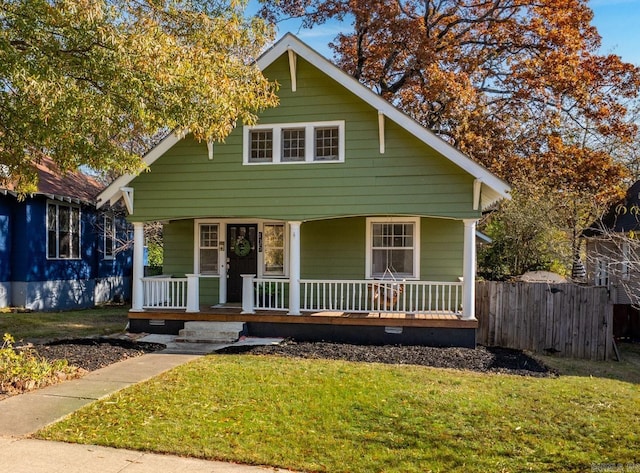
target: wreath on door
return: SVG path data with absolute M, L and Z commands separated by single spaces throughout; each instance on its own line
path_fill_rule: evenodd
M 242 257 L 246 256 L 250 253 L 251 249 L 251 245 L 250 243 L 247 239 L 243 237 L 239 237 L 235 244 L 234 253 L 238 256 Z

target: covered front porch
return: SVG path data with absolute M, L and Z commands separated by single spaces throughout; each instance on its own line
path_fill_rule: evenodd
M 259 311 L 279 311 L 291 316 L 323 312 L 357 314 L 375 314 L 379 317 L 386 317 L 390 314 L 401 314 L 412 317 L 423 317 L 445 315 L 468 321 L 475 320 L 475 235 L 476 219 L 462 220 L 464 230 L 463 235 L 462 275 L 455 281 L 426 281 L 413 278 L 397 277 L 390 273 L 364 279 L 301 278 L 301 222 L 287 222 L 288 234 L 285 258 L 287 263 L 284 276 L 270 277 L 257 273 L 237 274 L 240 279 L 238 298 L 243 316 L 253 314 Z M 132 312 L 151 312 L 168 309 L 193 314 L 201 312 L 202 297 L 200 293 L 201 283 L 210 275 L 190 273 L 178 278 L 167 275 L 143 277 L 143 256 L 144 236 L 142 223 L 134 223 L 134 266 Z M 233 261 L 228 258 L 232 250 L 220 242 L 218 259 L 220 269 L 219 286 L 219 304 L 226 304 L 227 287 Z M 261 243 L 247 242 L 247 253 L 262 253 Z M 261 240 L 261 232 L 255 232 L 257 242 Z

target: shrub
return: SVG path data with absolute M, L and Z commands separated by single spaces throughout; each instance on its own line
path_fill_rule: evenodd
M 15 341 L 10 334 L 5 333 L 0 348 L 0 393 L 15 394 L 56 383 L 60 381 L 79 376 L 80 370 L 76 367 L 70 366 L 66 360 L 55 360 L 51 362 L 41 357 L 28 347 L 20 348 L 15 348 Z

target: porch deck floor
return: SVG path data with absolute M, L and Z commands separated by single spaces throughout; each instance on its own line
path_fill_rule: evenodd
M 303 312 L 301 316 L 288 315 L 287 311 L 267 310 L 257 310 L 255 314 L 242 314 L 240 306 L 230 305 L 223 306 L 201 306 L 199 313 L 188 313 L 182 310 L 171 310 L 149 309 L 142 312 L 129 312 L 128 319 L 169 320 L 192 321 L 231 321 L 296 324 L 349 325 L 376 326 L 432 327 L 463 328 L 477 328 L 478 324 L 477 320 L 462 320 L 459 315 L 445 312 L 423 313 L 372 313 L 334 312 Z

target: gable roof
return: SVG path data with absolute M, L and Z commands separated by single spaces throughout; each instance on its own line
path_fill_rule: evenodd
M 627 191 L 624 199 L 611 206 L 607 212 L 601 219 L 595 222 L 582 232 L 582 235 L 586 237 L 594 237 L 609 233 L 623 233 L 640 230 L 640 180 L 634 183 Z
M 481 183 L 480 208 L 484 210 L 497 201 L 509 197 L 510 186 L 505 182 L 398 109 L 374 92 L 365 86 L 304 43 L 291 33 L 287 33 L 255 61 L 262 72 L 283 55 L 291 51 L 301 57 L 371 106 L 471 175 Z M 108 202 L 113 203 L 121 198 L 123 194 L 122 187 L 126 187 L 137 175 L 127 174 L 116 180 L 98 196 L 98 208 Z M 144 156 L 143 161 L 149 166 L 185 136 L 175 130 Z
M 79 171 L 62 174 L 53 160 L 47 157 L 42 159 L 39 163 L 34 164 L 38 174 L 38 178 L 37 191 L 29 195 L 43 195 L 56 200 L 60 200 L 77 203 L 94 204 L 96 196 L 106 187 L 93 178 Z M 17 196 L 15 189 L 15 185 L 9 184 L 5 188 L 0 189 L 0 193 Z

